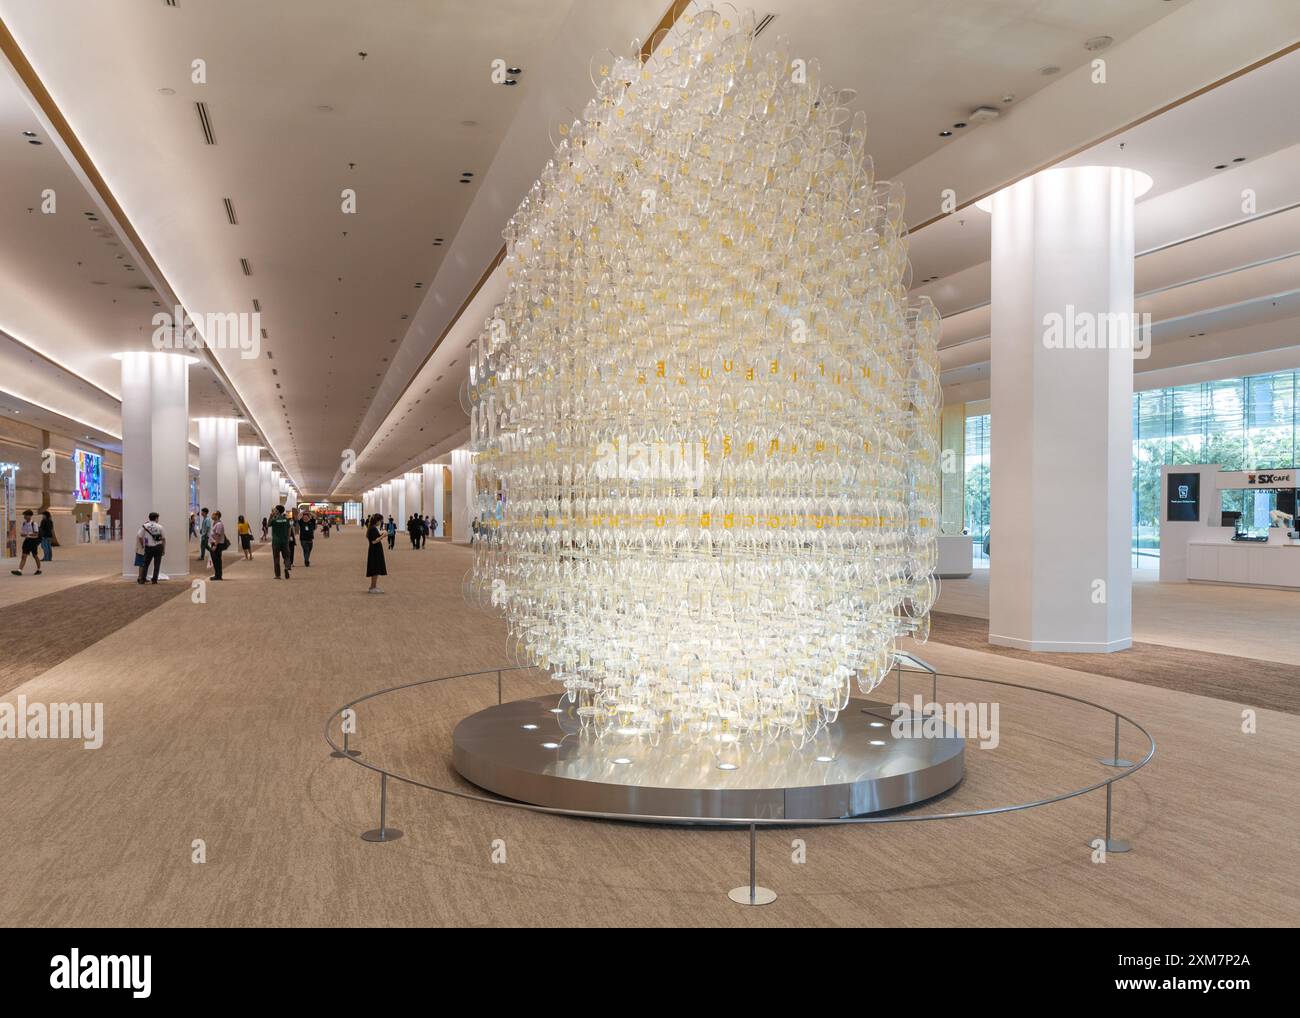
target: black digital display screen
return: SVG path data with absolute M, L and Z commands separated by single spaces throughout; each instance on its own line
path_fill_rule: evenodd
M 1200 477 L 1199 473 L 1169 473 L 1167 480 L 1167 509 L 1166 520 L 1172 522 L 1196 522 L 1199 518 L 1199 487 Z

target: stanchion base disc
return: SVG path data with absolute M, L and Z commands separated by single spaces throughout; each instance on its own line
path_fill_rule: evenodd
M 353 750 L 334 750 L 329 755 L 333 758 L 354 758 L 361 755 L 361 751 Z
M 373 843 L 380 843 L 394 841 L 399 839 L 403 836 L 403 832 L 398 829 L 392 828 L 385 828 L 365 831 L 361 836 L 362 840 Z
M 1122 758 L 1118 759 L 1112 757 L 1108 758 L 1100 758 L 1099 762 L 1105 766 L 1119 768 L 1127 768 L 1133 766 L 1133 762 Z
M 1107 854 L 1120 854 L 1129 852 L 1131 849 L 1131 843 L 1123 839 L 1112 839 L 1105 845 L 1105 850 Z M 1096 841 L 1103 840 L 1099 837 L 1088 842 L 1090 847 L 1094 847 Z
M 744 905 L 764 905 L 774 902 L 777 897 L 776 893 L 770 889 L 760 886 L 755 886 L 752 897 L 750 885 L 745 885 L 728 891 L 728 896 L 731 901 Z

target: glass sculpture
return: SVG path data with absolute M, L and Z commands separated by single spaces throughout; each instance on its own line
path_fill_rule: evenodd
M 645 62 L 636 43 L 628 54 L 594 61 L 595 97 L 561 135 L 553 158 L 506 227 L 508 290 L 473 347 L 466 396 L 475 461 L 475 565 L 468 581 L 473 599 L 504 614 L 519 661 L 549 669 L 586 727 L 655 741 L 667 733 L 713 741 L 720 751 L 806 744 L 846 706 L 854 684 L 865 693 L 885 678 L 900 634 L 925 639 L 936 587 L 939 449 L 938 315 L 929 301 L 907 306 L 908 265 L 901 187 L 877 180 L 865 148 L 865 117 L 780 40 L 755 42 L 753 15 L 707 10 L 679 21 Z

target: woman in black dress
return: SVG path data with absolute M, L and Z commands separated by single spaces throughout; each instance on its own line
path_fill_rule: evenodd
M 366 575 L 370 578 L 369 593 L 384 593 L 378 586 L 378 576 L 387 576 L 383 546 L 385 535 L 380 525 L 383 521 L 379 514 L 375 514 L 368 520 L 367 539 L 368 546 L 367 569 Z

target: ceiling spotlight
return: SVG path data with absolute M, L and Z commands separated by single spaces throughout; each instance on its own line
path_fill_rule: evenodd
M 1234 163 L 1240 163 L 1246 161 L 1246 157 L 1236 157 L 1231 161 Z
M 518 84 L 517 79 L 511 78 L 506 78 L 502 83 L 503 85 L 508 86 L 514 86 Z
M 1227 164 L 1217 164 L 1213 167 L 1217 170 L 1221 170 L 1227 168 Z
M 952 131 L 946 129 L 939 132 L 939 136 L 944 137 L 952 137 Z
M 466 177 L 471 177 L 475 174 L 471 171 L 463 171 L 461 176 Z
M 518 67 L 507 67 L 506 70 L 508 74 L 514 75 L 518 75 L 522 73 L 522 69 Z
M 967 126 L 967 122 L 957 122 L 952 125 L 954 129 L 962 129 Z
M 36 132 L 28 130 L 22 131 L 23 137 L 32 138 L 36 138 Z

